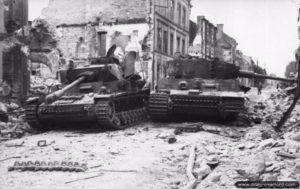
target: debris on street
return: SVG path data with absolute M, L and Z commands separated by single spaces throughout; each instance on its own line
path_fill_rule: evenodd
M 12 139 L 17 139 L 26 136 L 30 135 L 35 132 L 35 131 L 31 129 L 27 123 L 25 121 L 25 116 L 24 118 L 25 113 L 24 109 L 18 105 L 12 102 L 6 101 L 0 101 L 0 142 L 2 141 L 6 141 Z
M 86 177 L 74 180 L 66 182 L 64 183 L 67 184 L 73 183 L 79 181 L 86 180 L 99 177 L 103 175 L 103 173 L 100 173 L 94 176 Z
M 30 90 L 30 94 L 33 96 L 42 96 L 48 94 L 56 89 L 61 85 L 59 81 L 55 79 L 49 78 L 45 78 L 38 76 L 31 76 Z

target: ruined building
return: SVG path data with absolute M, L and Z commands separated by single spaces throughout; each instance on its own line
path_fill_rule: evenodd
M 200 58 L 211 59 L 215 57 L 215 53 L 217 37 L 217 27 L 208 20 L 203 16 L 198 16 L 197 19 L 197 24 L 191 21 L 190 36 L 190 41 L 189 54 L 193 56 L 196 56 Z
M 224 32 L 223 29 L 224 25 L 222 24 L 217 24 L 216 49 L 215 56 L 221 60 L 231 63 L 234 63 L 235 61 L 235 56 L 236 48 L 238 44 L 236 40 Z
M 24 47 L 21 42 L 24 40 L 24 32 L 21 28 L 28 23 L 28 0 L 0 0 L 0 98 L 9 97 L 19 102 L 24 101 L 27 97 L 28 90 L 29 86 L 29 75 L 27 67 L 27 58 Z M 17 35 L 15 32 L 19 30 L 21 32 Z
M 213 58 L 218 58 L 223 61 L 234 63 L 235 61 L 236 48 L 238 44 L 235 39 L 230 36 L 223 31 L 223 24 L 217 24 L 216 26 L 203 16 L 197 16 L 197 24 L 190 20 L 190 28 L 189 55 L 210 60 Z
M 189 32 L 190 0 L 86 0 L 51 0 L 47 8 L 43 9 L 43 16 L 56 31 L 56 38 L 58 41 L 58 46 L 64 57 L 75 59 L 85 59 L 89 57 L 103 56 L 111 45 L 115 44 L 118 47 L 114 55 L 122 60 L 125 53 L 133 51 L 138 54 L 135 66 L 137 72 L 146 79 L 154 84 L 158 75 L 166 75 L 166 61 L 172 59 L 176 52 L 187 53 L 189 37 Z

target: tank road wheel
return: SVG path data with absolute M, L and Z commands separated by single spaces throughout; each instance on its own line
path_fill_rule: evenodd
M 115 107 L 115 105 L 113 101 L 100 101 L 96 103 L 95 110 L 97 118 L 97 123 L 99 126 L 104 128 L 110 130 L 122 129 L 122 123 L 120 119 L 120 114 L 117 113 Z
M 28 104 L 26 107 L 25 111 L 25 115 L 26 121 L 30 126 L 32 128 L 38 131 L 43 132 L 49 131 L 50 129 L 46 126 L 39 122 L 38 117 L 38 104 Z
M 167 94 L 151 94 L 149 99 L 148 110 L 150 117 L 154 120 L 163 121 L 168 119 L 169 117 L 169 107 L 168 109 L 169 103 L 169 95 Z
M 116 113 L 116 111 L 115 106 L 113 102 L 109 102 L 108 108 L 107 112 L 108 110 L 108 114 L 110 121 L 111 122 L 117 126 L 119 126 L 117 127 L 121 126 L 121 122 L 119 118 L 119 114 Z

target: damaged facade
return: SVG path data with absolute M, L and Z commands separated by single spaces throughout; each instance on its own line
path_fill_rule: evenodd
M 217 24 L 217 36 L 216 47 L 216 51 L 215 56 L 221 60 L 226 62 L 233 63 L 234 63 L 235 59 L 235 56 L 236 48 L 238 44 L 236 40 L 224 32 L 223 29 L 224 25 L 222 24 Z
M 0 0 L 0 81 L 1 97 L 9 97 L 19 102 L 23 102 L 27 97 L 29 86 L 29 75 L 27 67 L 27 61 L 28 61 L 23 44 L 23 40 L 25 40 L 24 30 L 21 28 L 28 23 L 28 0 L 16 0 L 12 1 L 8 0 Z M 20 33 L 18 36 L 15 32 L 19 29 Z
M 53 0 L 49 2 L 49 6 L 43 10 L 43 15 L 50 24 L 55 29 L 58 42 L 58 47 L 62 52 L 62 56 L 68 59 L 73 59 L 78 62 L 91 57 L 103 56 L 111 45 L 116 45 L 117 49 L 114 54 L 122 61 L 126 53 L 133 51 L 138 54 L 135 64 L 135 70 L 145 79 L 154 84 L 158 74 L 163 74 L 166 72 L 165 65 L 166 61 L 173 58 L 174 52 L 186 53 L 188 46 L 189 30 L 190 0 L 114 0 L 110 1 L 96 0 L 80 0 L 76 1 L 66 0 Z
M 189 55 L 210 60 L 213 58 L 218 58 L 223 61 L 229 62 L 230 63 L 234 63 L 235 59 L 235 54 L 236 48 L 238 44 L 235 39 L 231 37 L 223 31 L 223 24 L 217 24 L 216 26 L 203 16 L 197 16 L 197 24 L 190 20 L 190 37 L 189 46 L 190 44 L 189 51 Z
M 200 58 L 211 59 L 215 57 L 215 53 L 217 37 L 217 27 L 216 27 L 208 20 L 203 16 L 198 16 L 197 19 L 197 24 L 191 21 L 191 25 L 195 26 L 190 29 L 190 33 L 192 36 L 190 40 L 189 54 L 193 56 L 196 56 Z

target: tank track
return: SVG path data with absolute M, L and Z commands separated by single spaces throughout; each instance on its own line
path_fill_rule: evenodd
M 34 162 L 30 161 L 24 162 L 20 162 L 16 161 L 13 166 L 9 167 L 8 170 L 9 171 L 55 171 L 74 172 L 85 172 L 87 169 L 87 165 L 85 164 L 80 164 L 77 162 L 64 162 L 64 161 L 60 163 L 56 161 L 54 162 L 49 162 L 47 163 L 43 161 L 36 161 Z
M 44 125 L 39 122 L 37 113 L 38 107 L 38 103 L 32 103 L 26 106 L 25 112 L 26 122 L 34 129 L 38 131 L 43 131 L 41 132 L 47 131 L 49 130 L 47 126 Z
M 138 95 L 135 97 L 128 97 L 129 99 L 126 99 L 127 97 L 119 98 L 118 97 L 110 99 L 101 99 L 97 101 L 95 108 L 97 123 L 99 126 L 105 129 L 112 130 L 124 129 L 143 121 L 147 119 L 147 112 L 145 104 L 142 99 L 145 99 L 144 95 Z
M 154 120 L 165 120 L 169 118 L 169 95 L 167 94 L 161 93 L 157 93 L 155 94 L 151 94 L 150 97 L 149 101 L 148 110 L 150 117 Z

